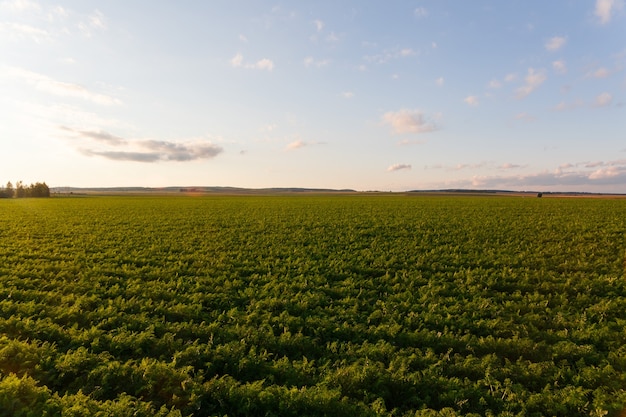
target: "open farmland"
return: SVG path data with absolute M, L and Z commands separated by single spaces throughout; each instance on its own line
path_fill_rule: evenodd
M 100 197 L 0 200 L 0 411 L 1 415 L 280 416 L 451 416 L 455 415 L 558 416 L 618 415 L 626 404 L 626 200 L 495 197 L 447 197 L 388 195 L 326 196 Z

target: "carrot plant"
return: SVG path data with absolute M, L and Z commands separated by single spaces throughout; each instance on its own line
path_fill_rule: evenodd
M 535 416 L 618 415 L 626 405 L 626 276 L 624 271 L 626 200 L 489 197 L 433 197 L 402 195 L 352 195 L 348 196 L 144 197 L 106 197 L 0 200 L 0 409 L 16 415 L 93 415 L 234 416 L 381 415 L 404 416 L 468 415 Z

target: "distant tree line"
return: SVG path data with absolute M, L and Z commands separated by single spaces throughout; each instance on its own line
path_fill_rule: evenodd
M 15 186 L 9 181 L 5 187 L 0 188 L 0 198 L 14 198 L 37 197 L 50 197 L 50 191 L 48 187 L 45 182 L 42 183 L 38 182 L 34 184 L 27 186 L 22 183 L 22 181 L 18 181 Z

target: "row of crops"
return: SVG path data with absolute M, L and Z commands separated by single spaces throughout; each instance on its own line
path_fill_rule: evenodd
M 387 195 L 353 195 L 349 196 L 177 197 L 106 197 L 0 200 L 0 415 L 21 416 L 456 416 L 557 416 L 618 415 L 626 405 L 626 200 L 486 197 L 435 197 Z

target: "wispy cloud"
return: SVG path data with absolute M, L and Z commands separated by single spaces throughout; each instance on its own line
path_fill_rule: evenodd
M 435 80 L 436 85 L 441 86 L 443 86 L 445 83 L 444 77 L 440 77 Z
M 584 105 L 584 101 L 580 99 L 577 99 L 577 100 L 570 102 L 561 101 L 557 106 L 555 106 L 554 110 L 559 111 L 571 110 L 582 107 Z
M 504 163 L 498 167 L 498 169 L 505 170 L 510 170 L 524 168 L 525 166 L 526 165 L 522 165 L 510 163 Z
M 398 163 L 400 164 L 395 164 L 388 167 L 386 171 L 391 172 L 403 170 L 408 170 L 412 169 L 412 166 L 409 164 L 404 164 Z
M 324 22 L 318 19 L 317 19 L 313 21 L 313 23 L 315 27 L 317 32 L 321 32 L 325 25 Z
M 98 29 L 106 29 L 107 27 L 105 20 L 104 14 L 98 10 L 95 10 L 89 17 L 88 15 L 88 20 L 91 27 Z
M 566 44 L 567 40 L 567 38 L 559 36 L 558 36 L 550 38 L 547 42 L 546 41 L 545 48 L 549 51 L 556 51 L 560 49 Z
M 369 62 L 379 64 L 383 64 L 388 62 L 393 59 L 406 58 L 413 56 L 418 55 L 418 52 L 411 48 L 406 47 L 404 48 L 393 48 L 384 50 L 382 53 L 370 55 L 365 55 L 364 59 Z
M 14 78 L 24 81 L 32 85 L 37 89 L 44 92 L 58 96 L 78 98 L 102 105 L 117 105 L 122 104 L 121 100 L 108 95 L 94 92 L 80 85 L 56 80 L 45 75 L 15 67 L 8 67 L 3 72 Z
M 43 29 L 28 25 L 19 23 L 3 22 L 0 25 L 0 33 L 6 34 L 8 38 L 15 40 L 22 39 L 30 39 L 37 43 L 52 39 L 49 32 Z
M 244 62 L 243 55 L 239 53 L 233 57 L 230 61 L 231 66 L 237 68 L 241 68 L 263 70 L 272 71 L 274 67 L 274 62 L 268 58 L 264 58 L 259 60 L 254 63 Z
M 177 142 L 154 140 L 129 140 L 101 130 L 94 130 L 76 129 L 60 125 L 59 129 L 74 140 L 73 144 L 86 156 L 98 156 L 113 160 L 123 161 L 146 162 L 172 161 L 181 162 L 208 159 L 215 157 L 223 151 L 221 147 L 205 140 L 201 140 L 182 142 Z M 102 149 L 98 144 L 105 145 Z
M 87 37 L 91 37 L 95 31 L 103 31 L 108 28 L 104 14 L 100 10 L 95 10 L 94 12 L 86 17 L 86 21 L 82 21 L 78 23 L 78 29 Z
M 492 89 L 497 89 L 502 87 L 503 86 L 503 82 L 506 83 L 510 83 L 516 80 L 517 80 L 517 74 L 513 73 L 509 73 L 504 76 L 503 81 L 498 80 L 500 79 L 495 78 L 491 80 L 488 84 L 488 87 Z
M 313 56 L 308 56 L 304 59 L 304 63 L 305 67 L 315 67 L 319 68 L 324 67 L 329 65 L 331 61 L 328 59 L 321 59 L 317 60 L 312 57 Z
M 484 161 L 483 162 L 475 163 L 469 164 L 471 163 L 466 163 L 458 164 L 452 167 L 448 167 L 449 170 L 458 171 L 470 169 L 478 169 L 483 168 L 489 165 L 489 163 Z
M 613 14 L 617 11 L 623 8 L 623 0 L 596 0 L 594 14 L 598 17 L 601 24 L 605 24 L 609 23 L 612 18 Z
M 344 98 L 349 99 L 353 98 L 355 94 L 351 91 L 345 91 L 341 93 L 341 96 Z
M 392 128 L 393 132 L 397 134 L 416 133 L 422 133 L 431 132 L 437 129 L 436 125 L 432 122 L 427 120 L 422 112 L 419 110 L 402 109 L 398 111 L 385 113 L 382 118 L 384 124 L 389 124 Z
M 521 99 L 527 96 L 538 88 L 547 78 L 544 70 L 537 71 L 533 68 L 529 68 L 527 74 L 525 78 L 525 84 L 521 87 L 516 90 L 516 98 Z
M 313 142 L 305 141 L 301 139 L 296 139 L 288 144 L 285 148 L 285 151 L 291 151 L 303 148 L 305 147 L 321 145 L 325 145 L 328 143 L 321 141 L 315 141 Z
M 325 38 L 326 41 L 332 43 L 334 43 L 339 42 L 340 38 L 339 35 L 334 32 L 330 32 Z

